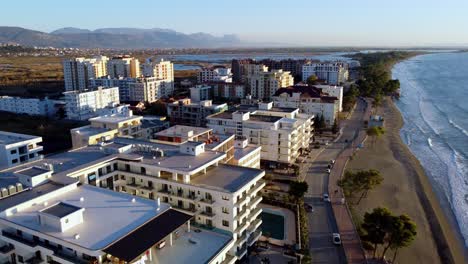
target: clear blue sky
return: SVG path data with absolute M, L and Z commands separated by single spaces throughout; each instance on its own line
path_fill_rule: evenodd
M 0 8 L 0 26 L 18 26 L 47 32 L 63 27 L 75 27 L 91 29 L 106 27 L 170 28 L 184 33 L 205 32 L 219 35 L 232 33 L 240 36 L 242 40 L 252 42 L 271 42 L 309 45 L 468 45 L 468 0 L 352 0 L 233 0 L 229 1 L 217 0 L 125 0 L 85 0 L 75 1 L 57 0 L 3 1 Z

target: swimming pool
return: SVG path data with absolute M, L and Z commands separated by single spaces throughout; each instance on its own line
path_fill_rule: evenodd
M 268 235 L 270 237 L 274 239 L 280 240 L 284 240 L 285 238 L 285 220 L 284 216 L 277 214 L 272 213 L 263 211 L 261 214 L 262 223 L 260 227 L 264 236 Z

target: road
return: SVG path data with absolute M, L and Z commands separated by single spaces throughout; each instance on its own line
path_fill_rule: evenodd
M 323 193 L 328 193 L 329 174 L 326 172 L 327 166 L 331 160 L 336 158 L 344 148 L 349 147 L 352 140 L 362 128 L 365 112 L 366 103 L 358 99 L 358 103 L 350 119 L 343 121 L 341 125 L 342 129 L 342 133 L 338 140 L 325 148 L 314 160 L 308 159 L 303 171 L 304 179 L 308 184 L 309 188 L 308 192 L 305 196 L 305 202 L 313 205 L 314 211 L 308 214 L 309 222 L 309 232 L 310 252 L 313 263 L 346 263 L 346 256 L 342 246 L 335 246 L 332 242 L 332 233 L 338 233 L 338 226 L 330 203 L 322 200 Z

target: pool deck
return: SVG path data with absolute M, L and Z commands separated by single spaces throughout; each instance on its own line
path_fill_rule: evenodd
M 275 245 L 282 246 L 285 244 L 296 244 L 296 218 L 294 212 L 288 209 L 270 205 L 260 203 L 259 207 L 260 206 L 264 212 L 281 215 L 284 216 L 285 234 L 285 240 L 278 240 L 273 238 L 269 238 L 270 243 Z M 259 239 L 264 242 L 266 238 L 263 236 Z

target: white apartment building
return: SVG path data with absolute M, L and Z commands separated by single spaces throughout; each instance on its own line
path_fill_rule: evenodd
M 325 80 L 327 84 L 333 85 L 337 85 L 346 82 L 348 79 L 349 73 L 348 68 L 348 64 L 343 62 L 310 62 L 303 65 L 302 72 L 302 81 L 306 81 L 310 76 L 315 75 L 320 80 Z
M 213 98 L 213 87 L 208 85 L 196 85 L 195 87 L 191 87 L 190 90 L 190 99 L 194 102 L 198 102 L 206 100 L 212 100 Z
M 248 75 L 247 76 L 247 84 L 250 89 L 251 96 L 255 98 L 264 100 L 269 101 L 274 94 L 279 88 L 286 87 L 290 86 L 294 84 L 294 79 L 290 72 L 286 72 L 282 70 L 262 71 L 268 69 L 267 67 L 261 67 L 258 65 L 251 65 L 249 64 L 247 68 Z
M 0 131 L 0 168 L 16 166 L 27 162 L 37 160 L 42 158 L 39 152 L 43 150 L 43 146 L 39 145 L 42 141 L 42 137 L 27 135 L 23 134 Z
M 6 96 L 0 96 L 0 111 L 4 111 L 19 114 L 37 115 L 44 116 L 55 116 L 58 110 L 58 106 L 65 103 L 61 101 L 48 99 L 47 97 L 43 99 L 31 98 L 14 97 Z
M 226 134 L 235 134 L 238 139 L 247 139 L 250 144 L 261 146 L 261 159 L 273 166 L 277 163 L 294 163 L 302 150 L 308 148 L 313 134 L 313 116 L 300 114 L 298 108 L 275 108 L 272 103 L 260 103 L 257 110 L 253 110 L 218 113 L 207 117 L 207 126 L 217 133 Z
M 247 94 L 245 85 L 241 84 L 231 83 L 211 83 L 210 86 L 213 87 L 213 95 L 214 97 L 223 98 L 235 98 L 237 99 L 244 98 Z
M 208 68 L 204 68 L 198 72 L 198 78 L 197 76 L 198 83 L 215 82 L 220 82 L 231 83 L 232 81 L 232 77 L 231 68 L 229 68 L 222 66 L 214 66 L 216 67 Z
M 107 73 L 111 78 L 128 77 L 135 78 L 140 77 L 140 65 L 138 59 L 127 56 L 117 56 L 107 61 Z
M 94 117 L 98 115 L 98 111 L 105 108 L 112 107 L 120 103 L 119 96 L 119 87 L 111 87 L 107 88 L 99 87 L 95 90 L 77 91 L 72 91 L 64 92 L 65 102 L 66 104 L 65 108 L 68 119 L 81 120 L 86 120 L 90 118 Z
M 143 75 L 147 77 L 156 77 L 157 79 L 166 80 L 174 80 L 174 69 L 173 64 L 171 61 L 167 61 L 163 59 L 158 59 L 150 58 L 146 60 L 146 61 L 143 65 Z
M 317 88 L 321 89 L 324 94 L 328 94 L 330 96 L 338 98 L 339 110 L 337 110 L 341 112 L 343 109 L 342 110 L 343 98 L 343 86 L 329 85 L 313 85 Z
M 6 246 L 12 244 L 7 253 L 7 259 L 12 256 L 26 260 L 34 258 L 52 260 L 62 263 L 85 263 L 83 261 L 95 261 L 99 263 L 114 263 L 119 260 L 125 263 L 141 263 L 145 256 L 154 263 L 233 263 L 247 254 L 247 249 L 262 235 L 258 228 L 261 224 L 259 203 L 263 200 L 258 192 L 266 185 L 262 180 L 264 172 L 257 169 L 221 164 L 226 154 L 218 151 L 206 150 L 204 142 L 188 142 L 179 145 L 155 143 L 127 138 L 118 138 L 112 143 L 90 146 L 50 156 L 41 161 L 33 162 L 11 170 L 0 172 L 0 179 L 11 178 L 5 185 L 18 183 L 11 176 L 32 177 L 40 176 L 45 184 L 20 193 L 12 202 L 2 203 L 0 211 L 6 211 L 6 216 L 0 213 L 1 243 Z M 62 224 L 43 226 L 42 215 L 49 220 L 51 215 Z M 74 178 L 83 185 L 77 188 Z M 164 216 L 170 209 L 172 217 Z M 62 190 L 63 181 L 69 182 Z M 98 189 L 93 185 L 110 190 Z M 51 231 L 50 227 L 61 228 Z M 19 185 L 14 190 L 22 189 Z
M 66 91 L 80 90 L 84 90 L 88 88 L 88 80 L 91 78 L 98 78 L 107 75 L 107 64 L 108 58 L 105 56 L 98 56 L 93 58 L 81 58 L 67 59 L 63 61 L 63 66 L 65 86 Z
M 279 89 L 273 97 L 273 102 L 276 107 L 284 107 L 299 108 L 301 113 L 317 116 L 323 116 L 327 126 L 333 126 L 334 120 L 338 118 L 338 114 L 340 110 L 340 100 L 336 97 L 323 92 L 323 89 L 320 89 L 314 86 L 300 85 L 293 86 Z

